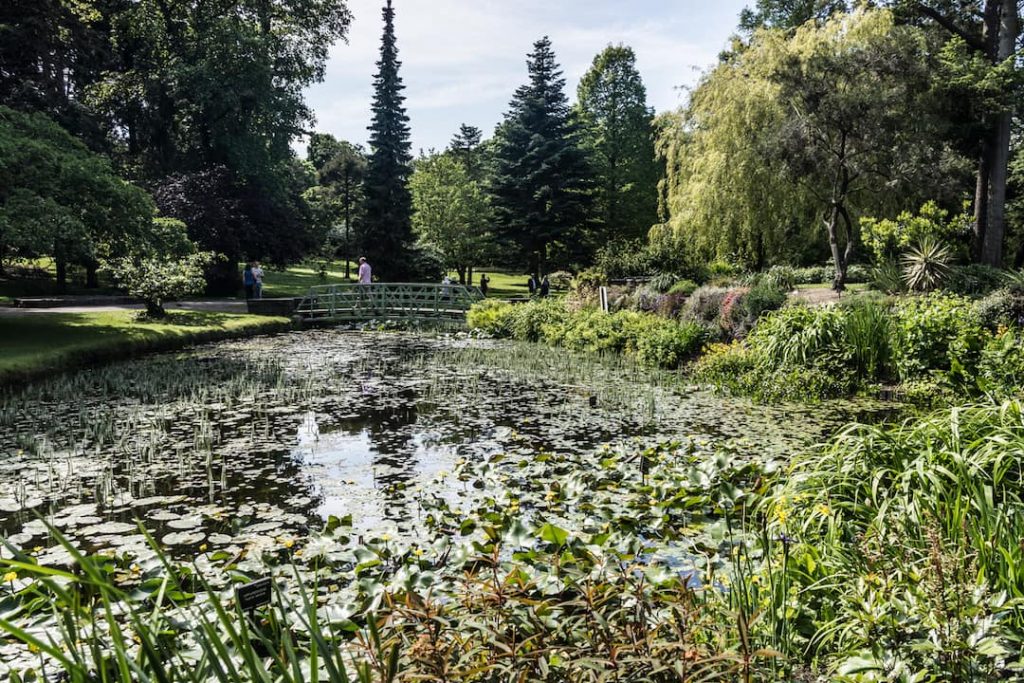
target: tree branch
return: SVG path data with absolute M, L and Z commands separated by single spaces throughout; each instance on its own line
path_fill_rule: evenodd
M 949 17 L 921 2 L 917 2 L 914 6 L 919 13 L 931 19 L 951 33 L 960 37 L 973 49 L 980 52 L 985 52 L 986 48 L 985 44 L 981 37 L 970 33 L 958 25 Z

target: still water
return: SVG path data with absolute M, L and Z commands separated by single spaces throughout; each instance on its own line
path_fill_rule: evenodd
M 47 522 L 85 549 L 134 549 L 144 544 L 139 522 L 175 556 L 189 556 L 198 548 L 251 546 L 320 529 L 329 516 L 352 517 L 354 534 L 388 529 L 405 537 L 419 534 L 418 511 L 410 492 L 433 486 L 443 496 L 458 500 L 461 491 L 437 482 L 462 459 L 477 459 L 500 453 L 526 458 L 540 451 L 588 452 L 608 443 L 620 448 L 683 437 L 721 443 L 741 456 L 787 458 L 849 419 L 869 417 L 878 407 L 848 404 L 809 408 L 768 408 L 686 387 L 676 376 L 642 371 L 620 360 L 574 355 L 545 347 L 445 336 L 312 330 L 206 346 L 72 373 L 8 391 L 0 399 L 0 530 L 12 543 L 58 562 L 62 557 L 47 528 Z

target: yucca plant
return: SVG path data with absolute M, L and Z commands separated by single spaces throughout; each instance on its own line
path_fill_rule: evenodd
M 923 292 L 933 291 L 938 288 L 948 276 L 951 271 L 951 252 L 948 246 L 931 236 L 925 236 L 917 244 L 911 248 L 901 257 L 903 280 L 910 291 Z

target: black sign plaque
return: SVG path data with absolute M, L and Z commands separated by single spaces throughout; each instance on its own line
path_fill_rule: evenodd
M 271 600 L 272 588 L 271 577 L 256 580 L 236 588 L 236 594 L 239 605 L 242 610 L 252 610 L 258 607 L 269 604 Z

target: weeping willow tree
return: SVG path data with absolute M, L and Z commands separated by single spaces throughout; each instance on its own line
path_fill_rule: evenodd
M 896 25 L 888 10 L 860 10 L 819 24 L 809 23 L 790 34 L 778 29 L 762 29 L 703 78 L 685 109 L 658 118 L 658 151 L 668 170 L 660 192 L 668 221 L 655 229 L 655 238 L 670 233 L 695 255 L 706 259 L 725 258 L 756 269 L 780 262 L 818 261 L 830 254 L 829 238 L 839 240 L 837 270 L 843 270 L 855 246 L 857 218 L 861 215 L 883 216 L 919 203 L 924 195 L 944 185 L 935 178 L 944 149 L 928 99 L 927 55 L 919 29 Z

